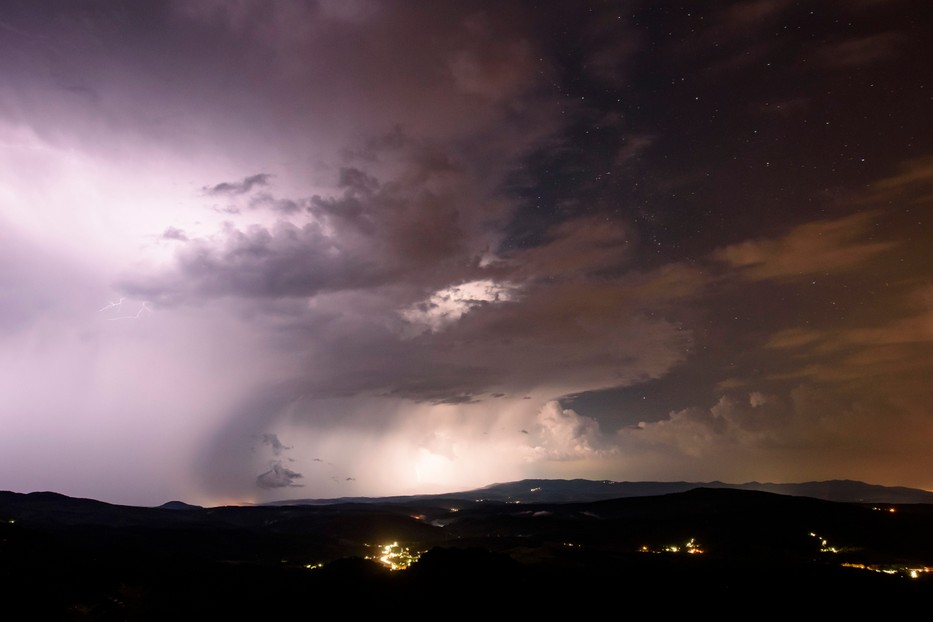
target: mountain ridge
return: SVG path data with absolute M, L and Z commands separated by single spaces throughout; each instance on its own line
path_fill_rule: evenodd
M 347 595 L 362 594 L 384 614 L 385 606 L 447 606 L 463 597 L 465 588 L 508 602 L 519 594 L 616 594 L 622 585 L 632 594 L 670 609 L 671 593 L 690 612 L 697 602 L 712 602 L 746 612 L 747 601 L 772 602 L 778 589 L 794 611 L 825 601 L 836 615 L 844 606 L 858 613 L 866 601 L 928 604 L 933 588 L 933 504 L 881 505 L 839 502 L 721 487 L 695 487 L 685 492 L 584 502 L 484 502 L 460 498 L 274 507 L 226 506 L 200 509 L 122 506 L 56 494 L 0 492 L 0 564 L 9 592 L 36 604 L 42 619 L 70 619 L 76 610 L 109 614 L 95 619 L 165 619 L 196 610 L 214 618 L 219 610 L 232 617 L 248 611 L 267 618 L 270 604 L 281 603 L 283 615 L 309 600 L 347 605 Z M 508 495 L 511 488 L 529 490 L 550 480 L 526 480 L 487 487 L 483 495 Z M 410 560 L 411 570 L 401 573 L 390 571 L 383 557 L 389 550 Z M 601 482 L 555 481 L 554 488 L 613 487 Z M 553 600 L 532 598 L 520 603 L 522 614 L 538 605 L 547 614 Z
M 731 484 L 718 481 L 706 482 L 686 482 L 588 480 L 578 479 L 529 479 L 491 484 L 480 488 L 456 492 L 421 495 L 402 495 L 383 497 L 344 497 L 328 499 L 303 499 L 272 501 L 260 505 L 269 506 L 308 505 L 324 505 L 338 503 L 360 503 L 399 502 L 442 499 L 504 502 L 509 503 L 539 503 L 582 502 L 643 496 L 653 496 L 683 492 L 697 488 L 723 488 L 760 491 L 786 495 L 810 497 L 823 500 L 851 503 L 933 503 L 933 492 L 920 489 L 900 486 L 887 486 L 846 479 L 813 481 L 796 483 L 750 482 Z

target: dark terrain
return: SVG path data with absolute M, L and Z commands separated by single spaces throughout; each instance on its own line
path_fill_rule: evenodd
M 423 617 L 473 612 L 484 616 L 505 609 L 512 613 L 597 612 L 608 606 L 617 611 L 682 612 L 708 610 L 737 614 L 750 604 L 788 613 L 805 609 L 855 613 L 867 605 L 903 606 L 929 602 L 933 589 L 933 508 L 932 504 L 847 503 L 747 490 L 703 488 L 672 494 L 581 502 L 511 503 L 444 496 L 380 502 L 282 506 L 198 508 L 174 501 L 159 508 L 128 507 L 48 493 L 0 493 L 0 590 L 8 607 L 29 612 L 29 619 L 179 619 L 253 615 L 268 617 L 302 611 L 310 617 L 339 606 L 341 612 L 397 612 Z M 377 561 L 381 546 L 395 541 L 422 556 L 406 570 L 390 571 Z

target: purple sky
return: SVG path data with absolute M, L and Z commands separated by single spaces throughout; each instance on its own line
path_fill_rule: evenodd
M 454 490 L 527 477 L 651 480 L 796 481 L 842 478 L 933 489 L 933 234 L 933 79 L 928 68 L 933 30 L 926 1 L 748 0 L 704 4 L 645 1 L 589 2 L 220 1 L 4 0 L 0 13 L 0 490 L 47 490 L 145 506 L 176 498 L 204 504 Z

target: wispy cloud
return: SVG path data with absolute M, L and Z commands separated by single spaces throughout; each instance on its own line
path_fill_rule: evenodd
M 895 242 L 871 240 L 871 228 L 875 215 L 870 212 L 852 214 L 838 219 L 817 221 L 795 227 L 782 237 L 744 242 L 717 250 L 714 254 L 715 258 L 736 269 L 745 277 L 751 279 L 785 279 L 804 278 L 810 274 L 832 273 L 854 269 L 867 260 L 895 246 Z
M 265 173 L 259 173 L 244 178 L 237 182 L 222 182 L 210 187 L 204 187 L 204 192 L 209 195 L 214 196 L 236 196 L 246 194 L 250 192 L 255 188 L 268 186 L 272 175 Z

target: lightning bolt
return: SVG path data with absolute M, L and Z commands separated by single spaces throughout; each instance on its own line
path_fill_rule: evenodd
M 98 312 L 104 311 L 113 308 L 120 308 L 125 300 L 122 296 L 117 302 L 110 302 L 104 307 L 98 310 Z
M 147 301 L 142 302 L 140 307 L 137 311 L 135 315 L 120 316 L 108 318 L 108 320 L 136 319 L 139 319 L 144 310 L 145 311 L 152 312 L 151 308 L 149 308 Z M 123 299 L 120 300 L 121 304 Z

